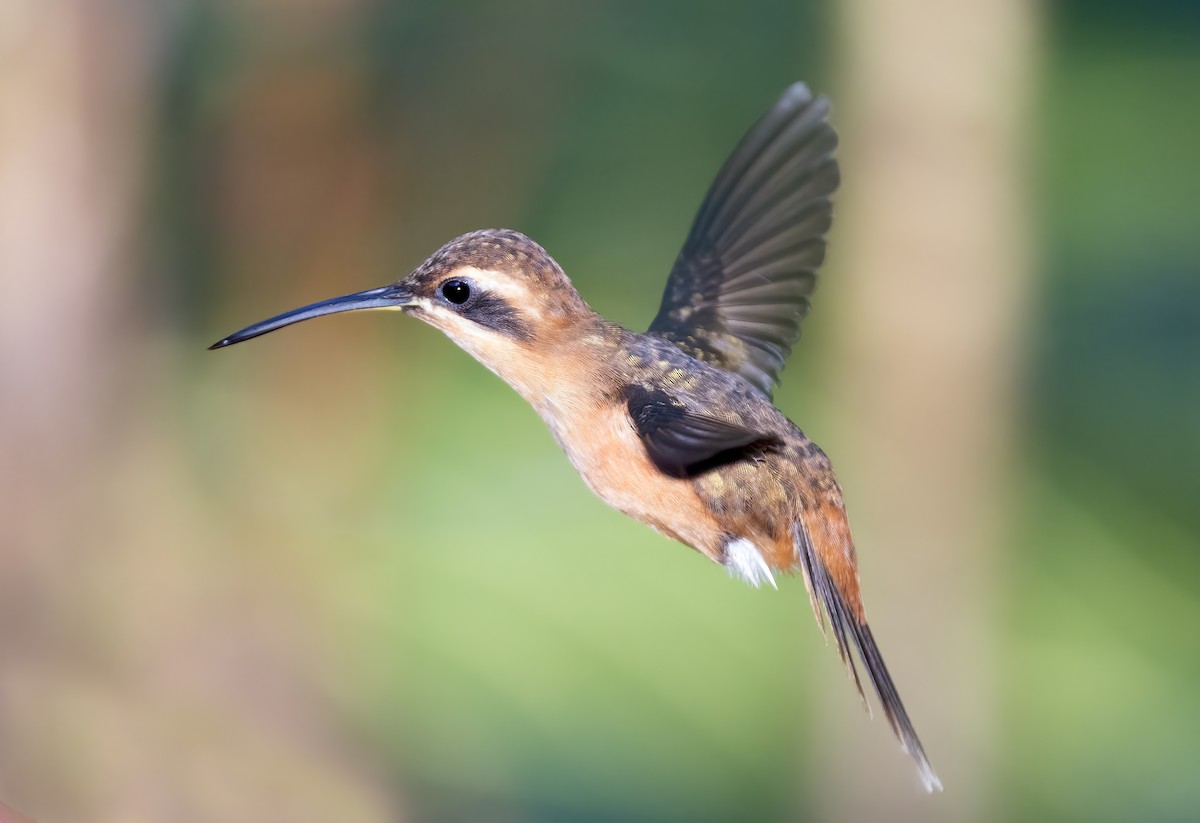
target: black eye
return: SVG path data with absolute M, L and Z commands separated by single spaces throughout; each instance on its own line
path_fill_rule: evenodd
M 462 305 L 470 298 L 471 294 L 470 286 L 462 280 L 452 279 L 442 284 L 441 289 L 442 296 L 449 302 L 456 305 Z

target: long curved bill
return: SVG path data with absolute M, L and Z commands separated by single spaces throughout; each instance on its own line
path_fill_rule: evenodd
M 210 350 L 218 349 L 254 338 L 288 325 L 320 316 L 347 311 L 378 309 L 401 309 L 416 302 L 411 293 L 400 284 L 393 284 L 315 303 L 290 311 L 249 326 L 222 339 L 210 346 Z

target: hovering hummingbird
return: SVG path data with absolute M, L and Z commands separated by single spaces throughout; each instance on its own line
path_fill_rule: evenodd
M 892 729 L 916 763 L 927 790 L 941 789 L 868 626 L 861 599 L 856 554 L 839 485 L 825 453 L 772 404 L 772 390 L 810 305 L 832 218 L 831 198 L 839 183 L 835 130 L 828 124 L 829 102 L 796 82 L 744 137 L 713 181 L 668 279 L 660 310 L 645 334 L 630 331 L 605 319 L 587 305 L 554 259 L 539 245 L 516 230 L 481 230 L 451 240 L 415 270 L 393 284 L 316 303 L 250 326 L 213 344 L 216 350 L 306 319 L 343 311 L 386 308 L 406 312 L 438 329 L 513 387 L 540 415 L 588 486 L 606 503 L 708 557 L 751 585 L 775 584 L 774 574 L 800 572 L 822 632 L 828 620 L 838 651 L 866 705 L 851 647 L 857 651 Z

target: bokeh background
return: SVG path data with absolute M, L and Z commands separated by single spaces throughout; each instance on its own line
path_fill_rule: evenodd
M 1200 819 L 1200 105 L 1200 6 L 1190 0 L 706 2 L 403 2 L 388 0 L 5 0 L 0 11 L 0 796 L 0 819 L 52 821 L 487 821 L 974 820 L 1179 821 Z M 451 236 L 488 225 L 521 229 L 549 248 L 597 310 L 636 329 L 653 317 L 664 278 L 708 181 L 743 130 L 796 78 L 833 97 L 845 180 L 826 277 L 776 400 L 832 455 L 846 487 L 874 629 L 947 791 L 927 797 L 880 716 L 869 721 L 812 621 L 800 580 L 757 592 L 591 498 L 534 414 L 505 386 L 428 327 L 388 314 L 340 315 L 214 354 L 205 345 L 238 327 L 291 307 L 399 278 Z

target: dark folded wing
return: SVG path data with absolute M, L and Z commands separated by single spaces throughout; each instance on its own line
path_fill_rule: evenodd
M 834 155 L 838 137 L 827 121 L 829 106 L 826 97 L 815 98 L 803 83 L 790 86 L 771 111 L 750 129 L 723 166 L 709 190 L 668 280 L 660 310 L 648 331 L 671 341 L 693 356 L 742 376 L 769 396 L 792 345 L 799 337 L 801 320 L 807 312 L 818 269 L 825 256 L 825 235 L 833 221 L 831 197 L 840 179 Z
M 626 391 L 626 401 L 631 420 L 653 463 L 666 474 L 677 477 L 685 477 L 726 462 L 723 458 L 737 459 L 747 447 L 773 441 L 770 436 L 713 416 L 690 411 L 665 391 L 634 385 Z

